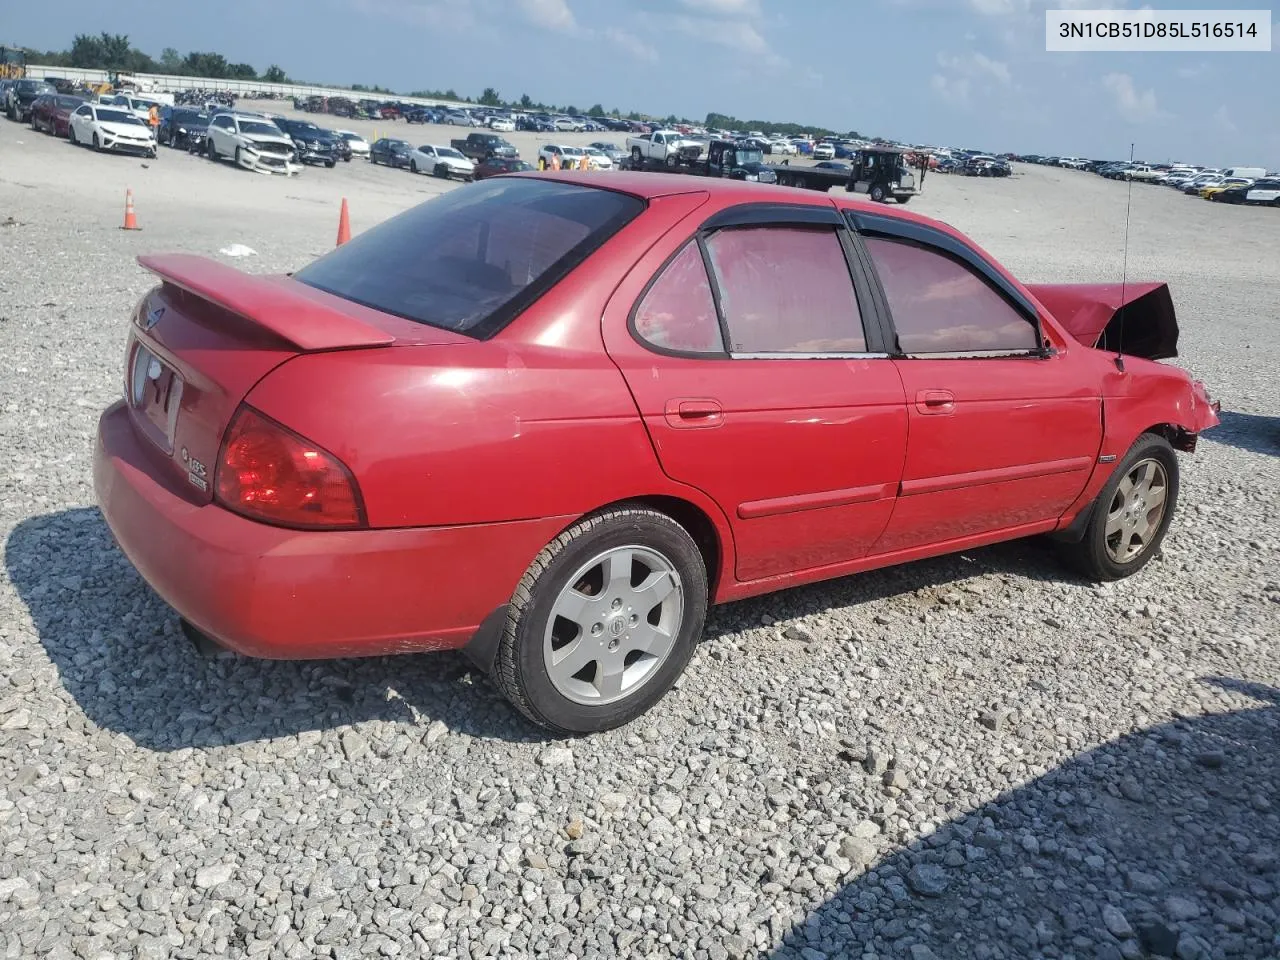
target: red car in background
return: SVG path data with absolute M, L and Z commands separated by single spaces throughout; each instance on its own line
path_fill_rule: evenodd
M 534 171 L 532 164 L 518 158 L 512 158 L 491 156 L 477 163 L 473 171 L 473 179 L 479 180 L 504 174 Z
M 30 121 L 33 131 L 42 131 L 56 137 L 70 137 L 70 117 L 73 111 L 85 101 L 80 97 L 58 94 L 42 95 L 33 102 Z
M 464 648 L 526 716 L 558 732 L 592 732 L 626 723 L 660 699 L 683 670 L 712 604 L 1012 538 L 1051 533 L 1090 576 L 1110 580 L 1138 572 L 1159 547 L 1178 499 L 1178 459 L 1216 419 L 1217 404 L 1182 370 L 1156 361 L 1176 355 L 1177 323 L 1165 284 L 1130 284 L 1123 299 L 1123 356 L 1117 353 L 1122 296 L 1115 286 L 1024 286 L 956 230 L 918 215 L 838 197 L 734 181 L 636 173 L 507 175 L 441 195 L 370 230 L 290 276 L 253 276 L 190 254 L 141 258 L 161 282 L 140 301 L 129 328 L 123 398 L 102 414 L 95 455 L 95 487 L 105 518 L 125 554 L 192 632 L 253 657 L 314 658 Z

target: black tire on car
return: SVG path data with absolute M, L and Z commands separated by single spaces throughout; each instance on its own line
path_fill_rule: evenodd
M 211 136 L 206 141 L 207 150 L 206 151 L 208 159 L 216 162 L 218 158 L 216 147 Z
M 908 203 L 910 199 L 910 195 L 905 195 L 897 198 L 898 199 L 898 203 L 904 205 Z
M 95 151 L 101 151 L 102 149 L 101 142 L 98 134 L 96 132 L 93 134 L 92 147 Z
M 885 191 L 883 187 L 879 185 L 875 185 L 870 189 L 869 194 L 870 199 L 876 202 L 883 202 L 885 197 Z
M 439 178 L 448 179 L 449 177 L 449 171 L 448 166 L 442 163 L 436 165 L 433 171 L 433 175 Z
M 632 721 L 661 699 L 683 671 L 704 626 L 708 599 L 708 579 L 703 557 L 689 533 L 668 515 L 640 504 L 623 504 L 586 517 L 557 537 L 535 558 L 514 592 L 494 665 L 494 682 L 513 705 L 532 721 L 563 736 L 613 729 Z M 661 657 L 630 646 L 640 637 L 653 635 L 662 630 Z M 560 615 L 557 611 L 581 608 L 578 624 Z M 565 674 L 584 657 L 593 657 L 572 678 Z M 572 659 L 552 677 L 557 654 Z M 616 678 L 617 692 L 610 691 L 607 674 Z M 666 593 L 644 588 L 646 584 L 662 586 Z
M 1064 546 L 1069 558 L 1090 580 L 1111 581 L 1129 577 L 1144 567 L 1158 551 L 1175 511 L 1180 483 L 1177 455 L 1164 436 L 1148 433 L 1140 437 L 1121 460 L 1094 503 L 1082 540 Z
M 416 175 L 419 172 L 417 167 L 416 160 L 410 160 L 410 172 Z

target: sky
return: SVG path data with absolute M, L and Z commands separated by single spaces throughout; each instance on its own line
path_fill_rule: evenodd
M 1138 159 L 1280 168 L 1280 53 L 1052 53 L 1045 52 L 1045 7 L 1117 7 L 1126 0 L 712 0 L 225 0 L 199 9 L 187 0 L 60 0 L 56 3 L 7 3 L 3 41 L 41 49 L 66 49 L 75 33 L 127 33 L 135 46 L 157 57 L 164 47 L 214 52 L 261 69 L 276 62 L 296 81 L 377 84 L 401 91 L 450 88 L 475 98 L 489 85 L 511 100 L 526 92 L 536 101 L 702 119 L 710 110 L 746 119 L 789 121 L 924 144 L 1108 159 L 1128 158 L 1131 142 Z M 1165 9 L 1261 8 L 1263 4 L 1199 2 L 1146 4 Z

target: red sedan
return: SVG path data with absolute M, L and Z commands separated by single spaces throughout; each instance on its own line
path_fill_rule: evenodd
M 73 111 L 84 102 L 83 98 L 68 95 L 50 94 L 39 97 L 33 102 L 30 121 L 33 130 L 47 133 L 56 137 L 68 138 L 70 134 L 70 118 Z
M 595 731 L 628 722 L 662 697 L 685 666 L 710 604 L 1027 535 L 1054 534 L 1093 578 L 1123 578 L 1146 565 L 1165 535 L 1178 497 L 1178 459 L 1218 417 L 1203 385 L 1158 359 L 1175 356 L 1177 327 L 1165 284 L 1128 285 L 1123 318 L 1119 290 L 1104 286 L 1024 286 L 954 229 L 920 216 L 832 196 L 747 183 L 639 173 L 506 175 L 443 194 L 366 232 L 289 277 L 255 277 L 192 255 L 141 258 L 160 279 L 132 316 L 122 398 L 102 414 L 95 458 L 96 494 L 118 544 L 191 630 L 249 656 L 309 658 L 466 648 L 525 715 L 557 732 Z

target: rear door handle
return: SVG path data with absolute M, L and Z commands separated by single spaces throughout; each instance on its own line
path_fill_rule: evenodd
M 955 409 L 955 398 L 952 392 L 940 389 L 927 389 L 918 391 L 916 397 L 916 408 L 921 414 L 932 415 L 944 415 L 953 413 Z
M 716 400 L 708 398 L 675 398 L 667 401 L 665 408 L 665 418 L 670 426 L 683 429 L 716 427 L 723 423 L 723 412 L 721 404 Z

